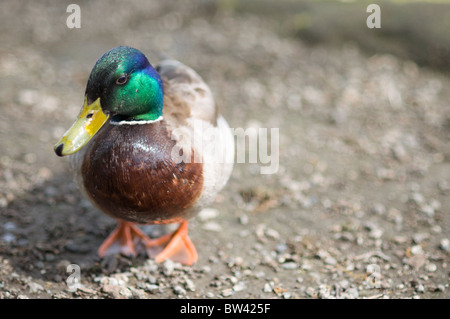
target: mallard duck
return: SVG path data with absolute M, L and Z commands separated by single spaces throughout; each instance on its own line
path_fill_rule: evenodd
M 226 120 L 219 114 L 209 87 L 194 70 L 175 60 L 163 60 L 154 68 L 143 53 L 134 48 L 122 46 L 108 51 L 98 59 L 88 79 L 83 106 L 77 120 L 53 148 L 58 156 L 70 155 L 70 166 L 75 174 L 75 179 L 90 201 L 105 214 L 117 219 L 118 226 L 97 250 L 100 257 L 116 252 L 118 246 L 122 254 L 137 255 L 137 244 L 142 243 L 150 256 L 160 263 L 168 258 L 190 266 L 198 260 L 198 254 L 188 235 L 188 220 L 213 201 L 220 190 L 225 186 L 232 172 L 234 156 L 234 139 Z M 180 224 L 176 231 L 152 240 L 136 224 Z

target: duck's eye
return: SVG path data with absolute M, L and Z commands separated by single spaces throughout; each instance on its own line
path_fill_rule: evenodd
M 127 84 L 128 78 L 129 77 L 125 74 L 121 75 L 116 81 L 116 84 L 120 85 L 124 85 L 126 82 Z
M 93 117 L 93 113 L 88 113 L 86 116 L 87 119 L 89 119 Z

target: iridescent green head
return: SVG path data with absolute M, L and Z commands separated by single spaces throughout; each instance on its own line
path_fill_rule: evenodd
M 162 116 L 163 100 L 163 85 L 160 77 L 156 70 L 152 67 L 145 56 L 137 49 L 122 46 L 113 49 L 104 54 L 96 63 L 90 75 L 86 88 L 84 104 L 77 120 L 54 147 L 56 154 L 62 156 L 73 154 L 87 144 L 90 140 L 110 118 L 112 122 L 130 123 L 129 121 L 153 121 L 158 119 Z
M 87 85 L 86 94 L 88 105 L 100 98 L 101 107 L 104 113 L 113 117 L 112 120 L 154 120 L 158 118 L 162 115 L 163 100 L 163 87 L 161 79 L 159 75 L 149 62 L 143 53 L 136 49 L 124 46 L 120 46 L 109 51 L 99 58 L 91 72 Z

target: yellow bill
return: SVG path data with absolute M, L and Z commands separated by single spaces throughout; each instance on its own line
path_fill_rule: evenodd
M 92 137 L 97 133 L 107 120 L 110 117 L 101 110 L 100 98 L 88 106 L 86 97 L 85 99 L 84 105 L 78 118 L 72 126 L 64 135 L 58 143 L 53 147 L 58 156 L 63 156 L 72 154 L 76 152 L 89 142 Z

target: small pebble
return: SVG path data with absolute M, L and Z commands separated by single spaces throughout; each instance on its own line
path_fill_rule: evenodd
M 291 294 L 287 292 L 283 293 L 282 297 L 285 299 L 290 299 L 291 298 Z
M 324 263 L 327 265 L 335 265 L 337 263 L 336 259 L 330 256 L 329 256 L 324 259 Z
M 6 243 L 11 243 L 16 241 L 16 236 L 10 233 L 6 233 L 2 235 L 1 240 L 2 241 Z
M 186 295 L 186 290 L 182 287 L 178 285 L 177 285 L 173 287 L 173 290 L 176 295 Z
M 246 230 L 243 230 L 239 232 L 239 236 L 243 238 L 246 237 L 248 237 L 250 235 L 250 231 L 248 229 L 244 229 Z
M 238 283 L 234 285 L 232 289 L 234 290 L 232 291 L 239 292 L 245 290 L 246 288 L 245 284 L 241 283 Z
M 276 239 L 274 240 L 279 239 L 280 235 L 279 234 L 276 230 L 268 228 L 265 233 L 268 238 L 274 239 Z
M 339 287 L 345 290 L 346 289 L 349 287 L 349 283 L 347 279 L 346 281 L 345 279 L 339 282 Z
M 211 267 L 208 265 L 206 265 L 202 267 L 200 271 L 203 273 L 210 273 L 211 271 Z
M 410 197 L 410 198 L 414 203 L 419 204 L 423 204 L 425 201 L 425 199 L 423 195 L 419 193 L 412 193 Z
M 330 299 L 332 298 L 331 293 L 331 287 L 328 286 L 324 284 L 320 284 L 319 287 L 318 296 L 322 299 Z
M 439 284 L 435 289 L 436 291 L 443 292 L 445 291 L 445 286 L 443 284 Z
M 8 230 L 11 231 L 16 229 L 16 224 L 13 222 L 6 222 L 3 224 L 3 228 L 8 231 Z
M 450 182 L 446 181 L 448 180 L 445 180 L 438 182 L 438 186 L 439 190 L 443 192 L 444 193 L 450 190 Z
M 424 253 L 423 249 L 421 245 L 416 245 L 411 247 L 411 253 L 412 255 L 416 255 L 423 254 Z
M 242 265 L 244 261 L 244 259 L 242 257 L 238 256 L 236 257 L 231 259 L 231 260 L 228 264 L 229 267 L 233 267 L 237 266 L 238 267 L 242 266 Z
M 438 269 L 437 268 L 436 264 L 432 263 L 430 263 L 425 266 L 425 270 L 428 272 L 434 272 Z
M 442 232 L 442 228 L 438 225 L 433 225 L 431 228 L 431 232 L 435 234 L 440 234 Z
M 305 271 L 311 270 L 312 269 L 312 265 L 310 263 L 306 262 L 305 262 L 301 265 L 301 269 Z
M 352 242 L 355 240 L 355 236 L 352 233 L 345 231 L 343 232 L 342 232 L 338 238 L 343 241 Z
M 268 293 L 273 291 L 273 290 L 270 284 L 269 283 L 265 283 L 263 290 L 263 292 L 264 292 Z
M 394 236 L 393 239 L 395 243 L 400 244 L 406 243 L 408 239 L 408 237 L 399 235 L 398 236 Z
M 163 266 L 163 271 L 164 275 L 169 276 L 171 276 L 175 268 L 174 262 L 172 260 L 168 259 L 164 261 Z
M 284 269 L 289 270 L 297 269 L 298 268 L 298 264 L 294 262 L 285 262 L 287 263 L 283 263 L 281 267 Z
M 423 205 L 421 208 L 421 212 L 425 214 L 430 217 L 433 217 L 435 214 L 435 209 L 430 205 Z
M 285 252 L 288 248 L 288 246 L 284 243 L 279 243 L 281 244 L 277 244 L 275 247 L 275 251 L 276 249 L 277 253 L 281 253 Z
M 240 224 L 245 225 L 249 224 L 248 223 L 248 216 L 245 214 L 244 214 L 240 216 L 239 219 Z
M 222 230 L 222 228 L 219 223 L 211 221 L 206 223 L 202 226 L 202 229 L 213 232 L 221 232 Z
M 422 293 L 426 290 L 425 289 L 424 285 L 420 284 L 416 287 L 416 291 L 420 293 Z
M 439 248 L 445 251 L 449 251 L 450 249 L 450 242 L 448 238 L 443 238 L 440 242 L 440 244 Z
M 376 228 L 377 229 L 372 229 L 369 234 L 369 237 L 373 239 L 378 239 L 382 237 L 383 233 L 384 232 L 380 229 Z
M 232 295 L 233 295 L 233 289 L 229 288 L 230 289 L 226 289 L 221 292 L 221 295 L 224 297 L 228 297 Z
M 43 286 L 35 282 L 32 282 L 28 283 L 28 286 L 30 293 L 36 293 L 40 291 L 43 291 L 44 290 Z
M 185 286 L 187 290 L 191 291 L 195 291 L 196 286 L 195 286 L 194 282 L 190 279 L 186 278 L 185 282 Z
M 355 287 L 351 287 L 346 290 L 346 294 L 351 298 L 355 299 L 359 297 L 359 293 L 357 288 Z
M 429 234 L 425 233 L 418 233 L 413 235 L 413 242 L 416 244 L 420 244 L 422 243 L 429 238 Z
M 209 208 L 203 208 L 199 213 L 197 217 L 202 221 L 205 221 L 210 220 L 215 218 L 219 215 L 219 211 L 217 209 Z
M 372 207 L 371 212 L 378 215 L 383 215 L 386 211 L 386 207 L 381 203 L 377 203 Z

